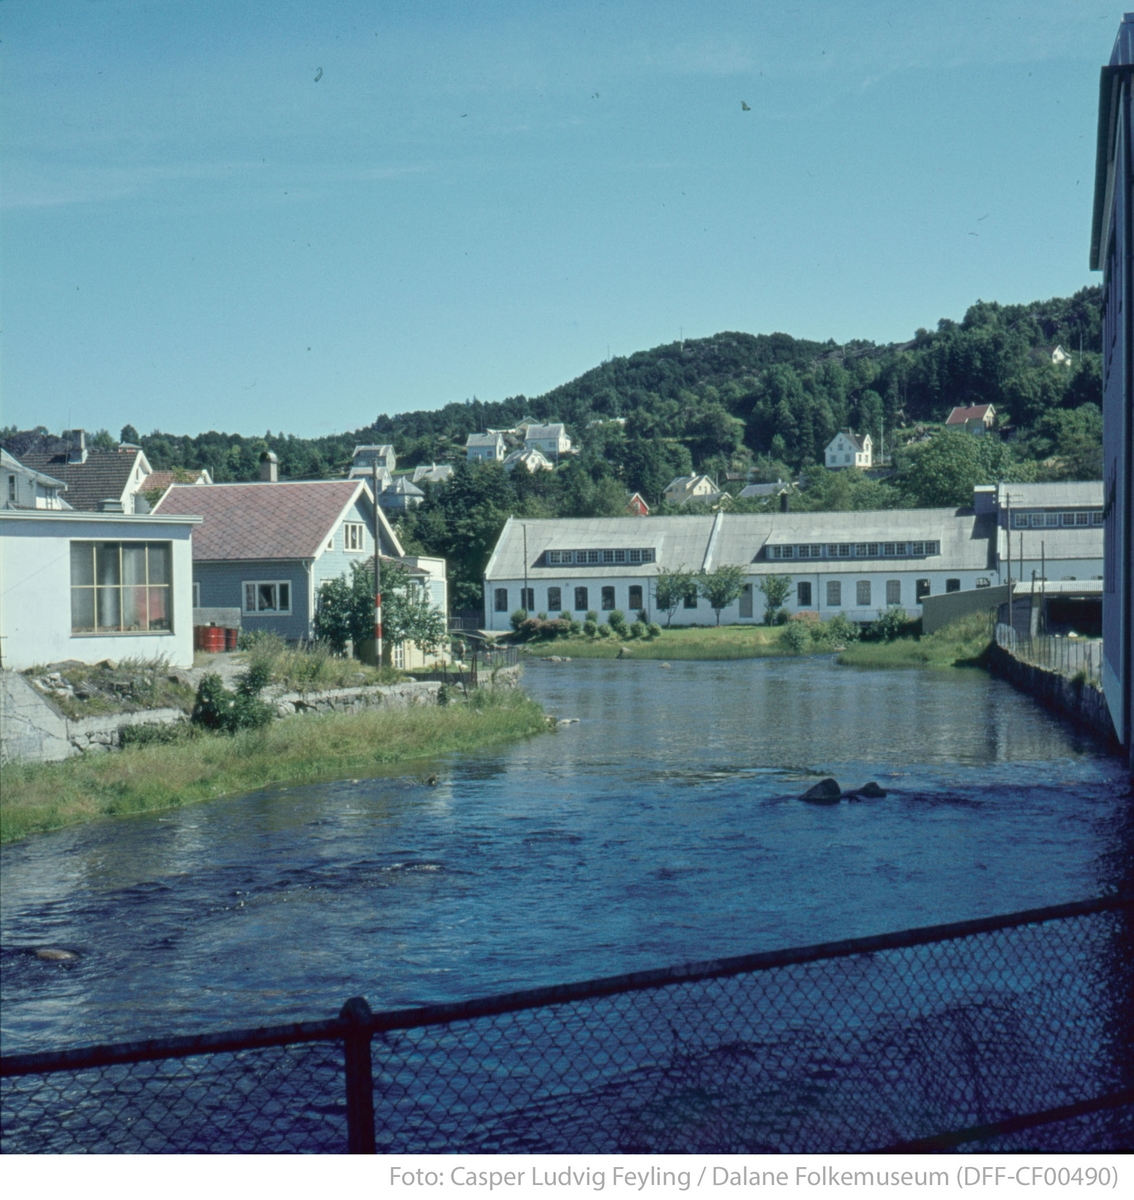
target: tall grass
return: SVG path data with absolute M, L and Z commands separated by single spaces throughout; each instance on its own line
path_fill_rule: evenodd
M 321 690 L 331 688 L 396 683 L 403 675 L 389 667 L 377 668 L 353 659 L 335 655 L 324 640 L 290 647 L 277 634 L 262 634 L 248 645 L 244 655 L 249 668 L 263 667 L 271 681 L 294 691 Z
M 632 658 L 655 660 L 722 660 L 779 655 L 791 652 L 782 642 L 784 627 L 746 626 L 672 628 L 663 629 L 661 635 L 650 640 L 636 639 L 625 641 L 580 637 L 563 639 L 533 647 L 533 653 L 543 657 L 555 655 L 583 658 L 616 658 L 624 645 Z
M 56 764 L 14 764 L 3 767 L 0 794 L 0 840 L 7 841 L 103 816 L 154 811 L 278 784 L 374 774 L 390 764 L 452 752 L 468 751 L 498 742 L 530 735 L 548 728 L 541 707 L 520 692 L 477 692 L 468 703 L 369 710 L 358 713 L 319 717 L 299 716 L 272 722 L 269 726 L 235 735 L 201 734 L 175 743 L 139 745 L 112 754 L 73 758 Z
M 904 637 L 888 642 L 862 642 L 850 645 L 840 654 L 837 661 L 845 665 L 882 668 L 980 666 L 993 638 L 993 624 L 989 614 L 977 613 L 960 618 L 932 634 L 919 637 Z

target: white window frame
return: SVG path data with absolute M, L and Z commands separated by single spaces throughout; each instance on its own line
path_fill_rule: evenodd
M 292 579 L 260 580 L 242 581 L 242 613 L 246 616 L 262 616 L 271 617 L 292 615 L 292 595 L 294 588 Z M 275 607 L 260 607 L 261 588 L 271 588 Z M 280 587 L 287 588 L 287 608 L 280 606 Z M 250 588 L 255 607 L 249 607 Z
M 74 539 L 69 548 L 70 567 L 71 637 L 169 635 L 173 633 L 173 542 L 133 540 L 113 541 Z M 123 550 L 144 551 L 144 577 L 127 580 Z M 117 564 L 110 578 L 100 579 L 99 554 L 113 554 Z M 135 614 L 140 614 L 139 624 L 125 627 L 128 593 L 133 593 Z M 86 608 L 83 599 L 89 592 L 91 625 L 75 620 Z M 100 616 L 106 611 L 117 612 L 117 624 L 101 623 Z M 90 563 L 89 582 L 80 562 L 85 558 Z M 151 616 L 152 607 L 164 608 L 164 615 Z M 164 559 L 165 581 L 161 582 L 159 564 Z
M 365 541 L 365 524 L 361 522 L 343 522 L 342 526 L 343 538 L 343 549 L 347 552 L 365 552 L 366 548 Z
M 193 581 L 192 586 L 192 604 L 193 608 L 201 608 L 200 597 L 201 593 L 200 590 L 201 586 L 199 581 Z

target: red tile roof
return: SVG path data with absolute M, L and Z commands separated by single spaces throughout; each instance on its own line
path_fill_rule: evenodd
M 314 559 L 342 513 L 358 491 L 367 491 L 362 480 L 339 481 L 217 484 L 208 486 L 172 485 L 153 511 L 166 515 L 201 515 L 204 523 L 193 532 L 193 559 L 200 561 L 285 559 Z
M 984 420 L 992 405 L 980 405 L 971 407 L 954 407 L 946 420 L 946 425 L 963 424 L 970 420 Z

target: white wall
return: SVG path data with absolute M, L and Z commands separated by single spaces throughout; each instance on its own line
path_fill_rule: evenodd
M 0 514 L 0 658 L 6 668 L 22 670 L 34 665 L 73 659 L 91 664 L 107 658 L 164 658 L 172 666 L 190 667 L 193 661 L 191 531 L 199 518 L 176 521 L 159 517 L 62 513 L 54 514 Z M 70 546 L 72 540 L 140 541 L 167 541 L 172 543 L 172 632 L 128 633 L 97 635 L 71 635 Z

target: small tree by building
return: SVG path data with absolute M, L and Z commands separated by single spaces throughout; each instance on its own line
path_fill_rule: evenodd
M 405 641 L 416 643 L 425 653 L 437 653 L 444 644 L 447 636 L 445 617 L 431 603 L 426 589 L 401 564 L 385 562 L 382 567 L 383 637 L 392 645 Z M 344 576 L 324 582 L 320 588 L 315 624 L 316 637 L 329 642 L 340 653 L 349 638 L 356 646 L 374 636 L 374 568 L 372 559 L 365 563 L 353 563 L 350 580 Z
M 691 588 L 696 589 L 696 574 L 681 567 L 675 569 L 661 567 L 654 579 L 654 602 L 656 610 L 667 614 L 667 628 L 671 623 L 673 614 L 684 601 Z
M 791 589 L 791 576 L 771 574 L 765 576 L 757 583 L 757 587 L 765 597 L 765 607 L 764 624 L 773 625 L 778 623 L 780 613 Z
M 722 565 L 710 572 L 702 572 L 698 584 L 700 594 L 709 604 L 716 614 L 716 622 L 719 627 L 721 611 L 739 598 L 744 588 L 744 567 L 737 565 Z

